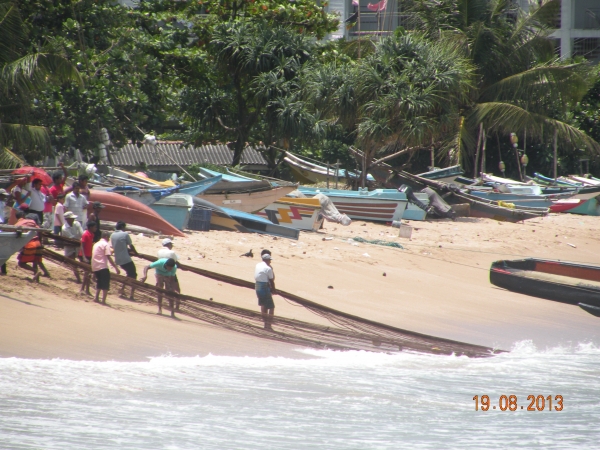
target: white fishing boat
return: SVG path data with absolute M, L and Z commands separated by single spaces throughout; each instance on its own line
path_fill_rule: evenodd
M 402 219 L 408 202 L 405 194 L 392 189 L 378 189 L 371 191 L 364 190 L 356 191 L 316 188 L 301 187 L 297 190 L 310 198 L 319 192 L 329 197 L 340 213 L 345 214 L 353 220 L 361 220 L 387 222 L 398 221 Z
M 35 231 L 30 231 L 26 233 L 14 232 L 0 232 L 0 265 L 4 264 L 13 254 L 21 250 L 29 241 L 35 237 L 36 233 Z
M 315 164 L 300 158 L 288 152 L 287 151 L 284 160 L 287 164 L 296 180 L 301 183 L 312 184 L 327 181 L 335 181 L 336 177 L 339 182 L 346 182 L 346 178 L 355 178 L 360 177 L 360 173 L 356 173 L 333 167 L 325 167 L 321 165 Z M 376 181 L 371 175 L 367 175 L 367 181 Z
M 293 198 L 285 197 L 277 200 L 269 205 L 263 210 L 256 214 L 260 216 L 265 217 L 275 224 L 279 224 L 300 230 L 313 231 L 317 231 L 321 228 L 324 218 L 321 214 L 321 205 L 319 199 L 309 198 Z
M 260 211 L 280 198 L 285 196 L 296 189 L 295 185 L 285 186 L 275 187 L 270 189 L 253 192 L 234 192 L 212 193 L 206 193 L 198 194 L 196 197 L 203 199 L 218 206 L 229 208 L 248 213 L 254 213 Z

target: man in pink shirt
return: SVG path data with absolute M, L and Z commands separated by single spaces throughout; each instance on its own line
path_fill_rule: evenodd
M 112 252 L 112 248 L 109 242 L 110 234 L 108 231 L 104 231 L 100 240 L 94 244 L 92 251 L 91 266 L 93 272 L 96 278 L 97 283 L 96 288 L 95 302 L 99 302 L 99 295 L 101 290 L 103 294 L 102 304 L 106 304 L 106 300 L 109 288 L 110 288 L 110 272 L 108 268 L 108 262 L 115 268 L 117 274 L 121 273 L 111 256 Z

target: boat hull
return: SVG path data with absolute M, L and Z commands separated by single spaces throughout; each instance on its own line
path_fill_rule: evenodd
M 174 194 L 161 200 L 150 206 L 155 211 L 166 221 L 178 229 L 181 230 L 187 229 L 190 220 L 193 203 L 192 196 L 185 194 Z
M 597 317 L 600 317 L 600 307 L 595 306 L 582 303 L 579 303 L 578 306 L 585 311 Z
M 164 220 L 162 217 L 149 207 L 128 197 L 115 193 L 92 189 L 90 192 L 90 199 L 89 211 L 91 211 L 92 202 L 99 201 L 106 207 L 102 210 L 101 219 L 109 221 L 117 222 L 122 220 L 129 224 L 145 227 L 162 234 L 184 237 L 185 235 L 179 230 Z
M 519 206 L 527 207 L 548 208 L 552 206 L 554 201 L 571 197 L 571 194 L 545 195 L 533 195 L 495 192 L 489 192 L 470 190 L 469 193 L 474 196 L 491 201 L 501 201 L 513 204 Z
M 21 250 L 29 241 L 35 237 L 37 233 L 34 231 L 30 231 L 26 233 L 6 232 L 0 233 L 0 265 L 4 264 L 12 255 Z
M 280 198 L 295 190 L 297 186 L 283 186 L 256 192 L 236 193 L 200 194 L 195 197 L 203 199 L 217 206 L 229 208 L 240 211 L 250 213 L 258 212 Z
M 282 198 L 270 204 L 263 210 L 256 214 L 266 218 L 275 224 L 279 224 L 300 230 L 313 231 L 318 231 L 323 224 L 324 218 L 321 214 L 321 206 L 318 199 L 292 199 Z
M 490 268 L 490 282 L 498 287 L 528 295 L 575 305 L 582 303 L 600 307 L 600 287 L 578 283 L 568 283 L 559 279 L 555 280 L 549 279 L 538 279 L 527 276 L 534 272 L 550 275 L 557 275 L 571 279 L 600 282 L 600 266 L 585 265 L 574 263 L 533 259 L 509 261 L 495 261 Z

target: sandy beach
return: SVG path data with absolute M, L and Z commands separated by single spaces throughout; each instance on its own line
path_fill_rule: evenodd
M 461 218 L 454 222 L 448 220 L 409 222 L 414 228 L 411 240 L 398 238 L 398 230 L 384 225 L 357 221 L 348 227 L 327 223 L 320 233 L 302 233 L 298 242 L 262 235 L 218 231 L 186 233 L 188 237 L 175 239 L 175 248 L 183 263 L 251 281 L 261 248 L 269 248 L 273 253 L 277 287 L 338 310 L 420 333 L 508 350 L 517 342 L 529 339 L 539 348 L 573 345 L 582 342 L 600 343 L 597 319 L 577 307 L 509 292 L 489 284 L 489 266 L 494 260 L 536 257 L 600 264 L 600 242 L 597 236 L 597 217 L 552 214 L 545 218 L 514 224 L 485 219 Z M 176 319 L 156 315 L 156 305 L 117 298 L 118 285 L 113 283 L 106 307 L 77 295 L 79 288 L 70 271 L 52 262 L 45 263 L 53 278 L 42 278 L 40 284 L 32 284 L 30 274 L 16 267 L 16 255 L 8 263 L 9 275 L 0 279 L 0 357 L 47 358 L 136 361 L 162 355 L 190 356 L 207 355 L 307 357 L 295 346 L 234 332 L 181 315 Z M 258 310 L 254 291 L 179 271 L 182 293 L 254 310 Z M 276 315 L 322 324 L 327 322 L 304 308 L 275 296 Z M 160 238 L 133 234 L 134 244 L 140 252 L 154 255 L 160 247 Z M 354 242 L 354 236 L 369 240 L 379 239 L 401 244 L 404 249 Z M 146 261 L 134 259 L 140 275 Z M 255 258 L 240 257 L 251 248 Z

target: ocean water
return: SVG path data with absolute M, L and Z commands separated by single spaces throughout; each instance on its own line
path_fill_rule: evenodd
M 361 352 L 303 351 L 312 359 L 229 357 L 212 356 L 189 358 L 166 356 L 142 362 L 94 362 L 59 360 L 0 359 L 0 449 L 227 449 L 503 449 L 512 448 L 569 449 L 600 449 L 600 349 L 592 344 L 580 344 L 569 348 L 537 349 L 529 342 L 521 342 L 509 353 L 486 359 L 406 353 L 392 355 Z M 528 411 L 528 395 L 553 396 L 552 411 L 545 400 L 544 411 Z M 500 411 L 500 395 L 517 395 L 517 411 Z M 491 397 L 489 411 L 475 410 L 474 395 Z M 557 394 L 563 397 L 562 411 L 555 411 Z

